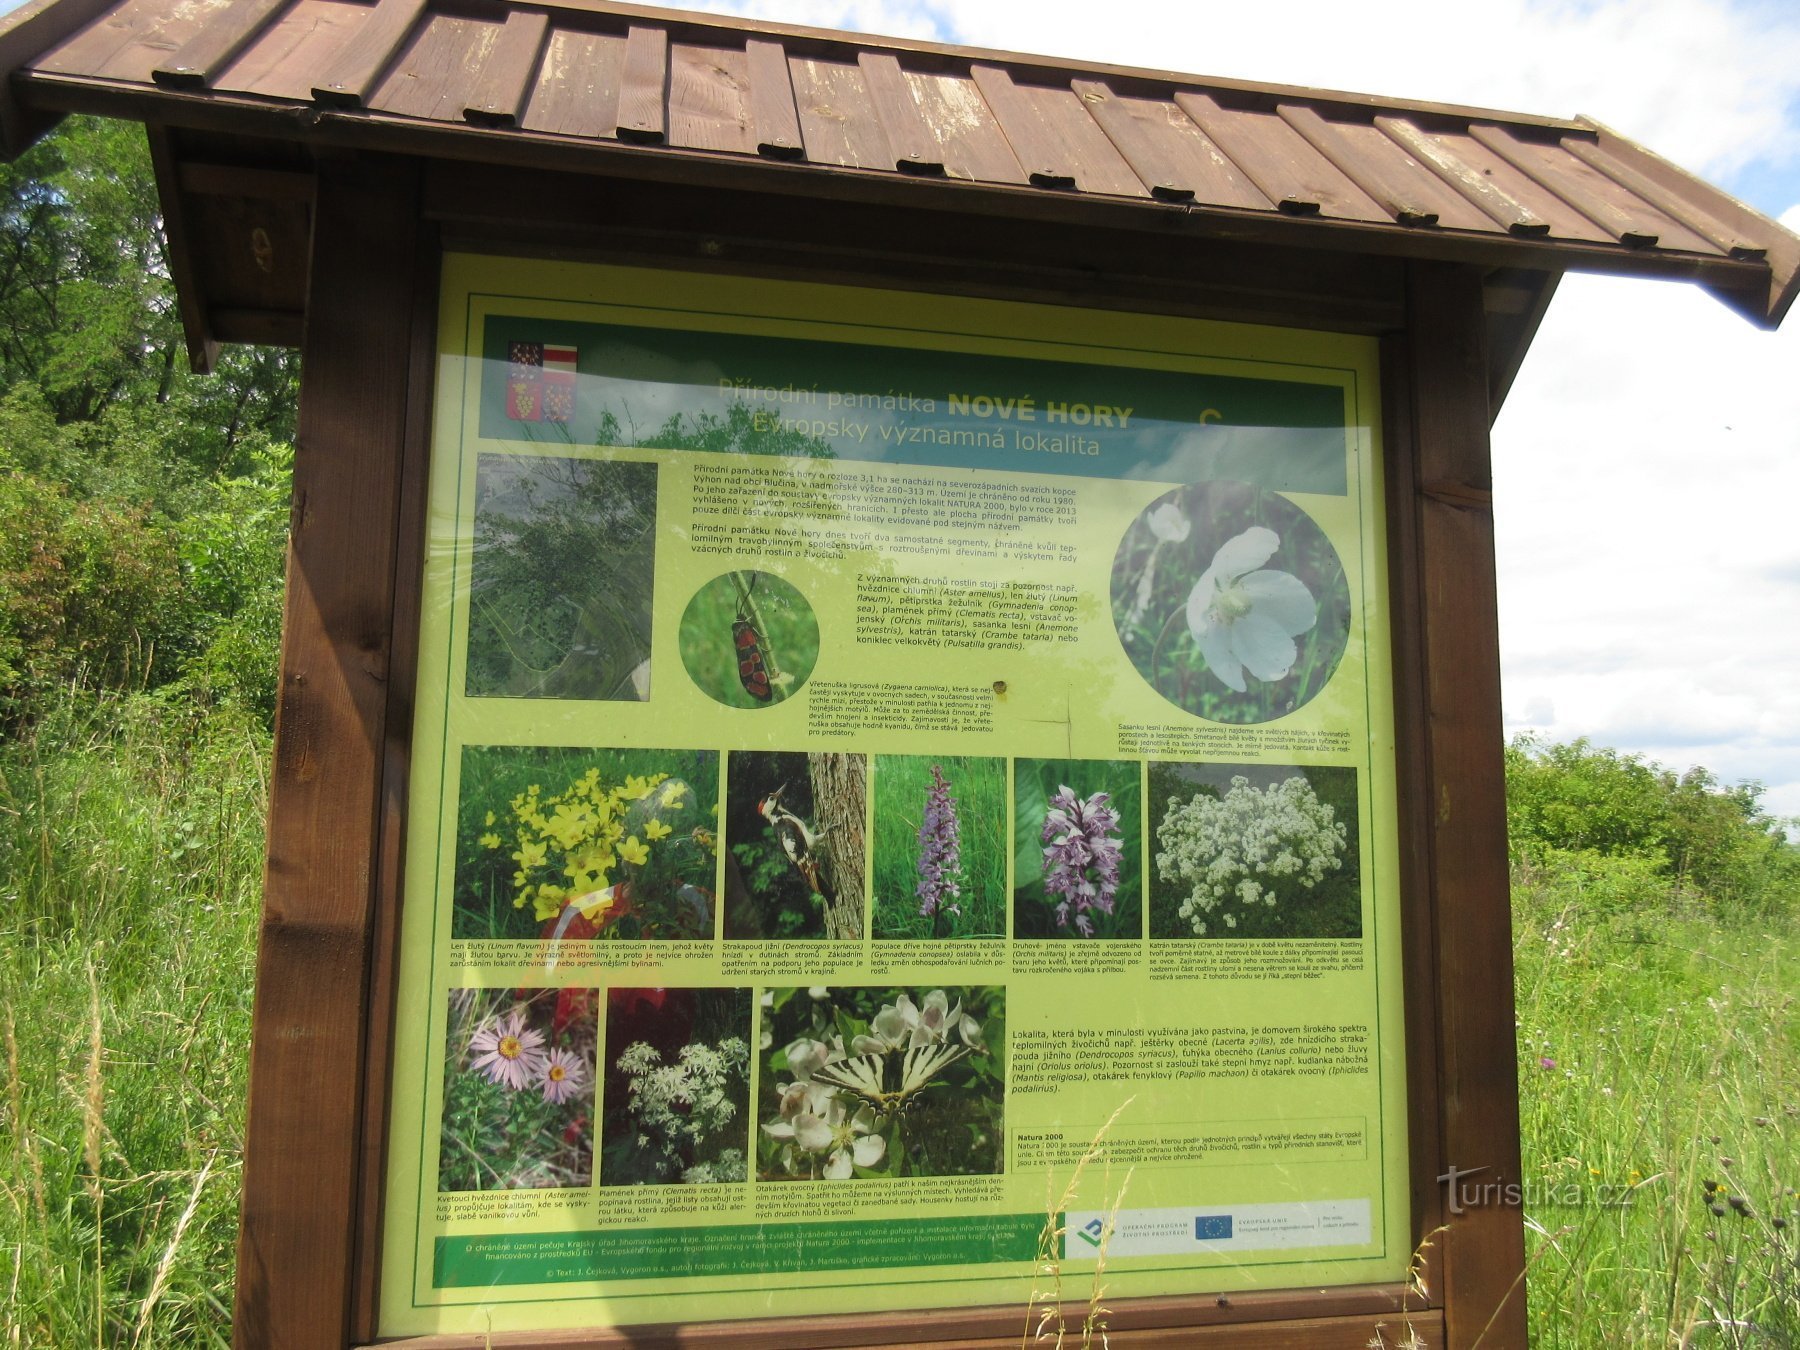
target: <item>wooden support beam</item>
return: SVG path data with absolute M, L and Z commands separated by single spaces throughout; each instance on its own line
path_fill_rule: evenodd
M 400 163 L 325 166 L 319 183 L 294 474 L 294 500 L 256 1001 L 234 1328 L 235 1345 L 258 1350 L 344 1346 L 351 1296 L 371 938 L 381 832 L 396 568 L 417 563 L 399 556 L 403 446 L 408 425 L 410 345 L 421 278 L 417 171 Z

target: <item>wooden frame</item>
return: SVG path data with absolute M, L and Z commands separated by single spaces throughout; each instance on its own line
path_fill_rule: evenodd
M 727 224 L 675 190 L 643 186 L 610 213 L 610 237 L 580 226 L 583 204 L 607 185 L 574 179 L 532 196 L 562 205 L 502 219 L 506 174 L 378 157 L 324 165 L 318 180 L 263 931 L 259 960 L 236 1325 L 239 1346 L 341 1347 L 374 1341 L 390 1041 L 407 793 L 440 233 L 464 247 L 577 253 L 705 265 L 941 290 L 1383 333 L 1389 533 L 1401 796 L 1406 1029 L 1417 1288 L 1389 1285 L 1117 1303 L 1108 1327 L 1115 1345 L 1366 1346 L 1375 1335 L 1459 1347 L 1524 1344 L 1523 1239 L 1517 1204 L 1449 1205 L 1439 1178 L 1451 1166 L 1503 1186 L 1519 1179 L 1491 508 L 1483 274 L 1470 265 L 1299 255 L 1248 245 L 1227 250 L 1251 283 L 1231 283 L 1225 267 L 1171 249 L 1136 274 L 1081 268 L 1077 235 L 1043 226 L 1008 238 L 1039 276 L 992 275 L 978 259 L 1003 241 L 977 232 L 958 257 L 921 257 L 907 230 L 870 208 L 836 207 L 821 220 L 791 198 L 755 202 L 759 215 L 732 214 L 729 247 L 707 252 Z M 776 1347 L 926 1344 L 971 1349 L 1017 1345 L 1025 1310 L 1002 1307 L 493 1338 L 503 1346 L 652 1345 Z M 486 1344 L 480 1337 L 421 1337 L 402 1342 L 423 1350 Z M 1298 272 L 1321 299 L 1318 310 L 1273 279 Z M 829 250 L 857 226 L 855 250 Z M 679 215 L 687 231 L 658 230 Z

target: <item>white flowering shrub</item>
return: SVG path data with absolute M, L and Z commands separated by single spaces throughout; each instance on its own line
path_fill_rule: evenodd
M 1265 789 L 1253 788 L 1246 777 L 1236 776 L 1221 799 L 1198 794 L 1187 801 L 1172 801 L 1158 830 L 1156 864 L 1160 877 L 1184 893 L 1178 912 L 1198 936 L 1208 934 L 1210 922 L 1220 922 L 1226 930 L 1238 927 L 1238 907 L 1276 906 L 1279 891 L 1291 886 L 1311 890 L 1337 870 L 1345 856 L 1348 832 L 1330 805 L 1320 801 L 1306 777 L 1295 775 Z
M 746 1130 L 731 1128 L 746 1103 L 749 1048 L 744 1039 L 730 1035 L 715 1044 L 696 1042 L 682 1046 L 674 1063 L 665 1063 L 657 1049 L 640 1040 L 627 1046 L 615 1063 L 627 1086 L 627 1109 L 635 1132 L 618 1157 L 609 1157 L 606 1180 L 701 1183 L 745 1180 L 748 1171 L 742 1147 L 719 1147 L 726 1136 L 741 1146 Z

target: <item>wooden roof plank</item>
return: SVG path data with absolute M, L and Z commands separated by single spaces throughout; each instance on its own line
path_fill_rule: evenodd
M 1462 130 L 1437 128 L 1423 132 L 1431 141 L 1486 182 L 1523 205 L 1549 226 L 1544 238 L 1571 239 L 1615 245 L 1620 241 L 1616 235 L 1598 225 L 1563 199 L 1548 182 L 1519 168 Z
M 1026 185 L 1028 176 L 972 79 L 961 75 L 943 75 L 906 70 L 903 75 L 941 158 L 944 175 L 953 179 L 1007 185 Z
M 1548 235 L 1551 224 L 1514 197 L 1493 184 L 1490 179 L 1445 149 L 1405 118 L 1378 115 L 1374 119 L 1374 125 L 1390 138 L 1440 175 L 1444 181 L 1511 234 L 1530 237 Z
M 71 35 L 92 25 L 110 6 L 113 0 L 32 0 L 0 20 L 0 146 L 10 158 L 20 153 L 46 128 L 41 117 L 28 116 L 18 104 L 6 74 L 25 66 L 50 48 L 64 43 Z
M 499 24 L 433 13 L 416 29 L 407 45 L 369 100 L 369 109 L 422 120 L 462 124 L 461 110 L 465 105 L 464 91 L 476 82 L 500 33 Z
M 1438 215 L 1438 227 L 1488 234 L 1498 233 L 1495 222 L 1444 181 L 1442 177 L 1368 121 L 1346 121 L 1331 123 L 1350 153 L 1360 161 L 1380 164 L 1391 178 Z M 1534 188 L 1530 198 L 1534 202 L 1545 194 Z M 1492 158 L 1483 152 L 1484 164 Z
M 350 0 L 296 0 L 214 79 L 211 87 L 222 93 L 242 93 L 298 102 L 310 101 L 312 86 L 320 72 L 330 67 L 368 18 L 368 7 Z
M 519 125 L 529 132 L 608 140 L 615 136 L 627 41 L 625 37 L 557 27 L 547 40 L 536 83 L 527 101 Z
M 869 97 L 892 155 L 892 167 L 899 171 L 921 175 L 943 175 L 946 171 L 939 145 L 927 125 L 911 84 L 893 54 L 864 52 L 858 54 L 857 62 Z
M 660 145 L 668 139 L 667 100 L 670 75 L 669 39 L 666 30 L 633 24 L 628 30 L 614 134 L 619 140 L 635 144 Z
M 1309 144 L 1380 205 L 1400 224 L 1413 226 L 1438 224 L 1440 213 L 1429 206 L 1413 185 L 1407 184 L 1377 157 L 1359 154 L 1348 144 L 1343 132 L 1320 116 L 1314 109 L 1303 105 L 1284 103 L 1277 106 L 1277 115 L 1303 137 Z
M 671 43 L 668 94 L 668 137 L 670 145 L 690 149 L 747 154 L 755 154 L 755 138 L 748 92 L 749 80 L 747 56 L 742 50 Z
M 970 68 L 971 76 L 1033 186 L 1060 189 L 1075 189 L 1078 184 L 1076 165 L 1067 148 L 1042 119 L 1038 109 L 1013 82 L 1009 73 L 1001 67 L 976 64 Z
M 209 89 L 215 77 L 286 7 L 287 0 L 233 0 L 228 8 L 199 30 L 164 63 L 154 67 L 150 75 L 155 83 L 166 88 L 189 89 Z
M 1670 201 L 1654 180 L 1582 137 L 1563 137 L 1563 146 L 1569 153 L 1619 186 L 1648 201 L 1659 202 L 1668 213 L 1717 250 L 1738 259 L 1757 259 L 1765 255 L 1764 247 L 1744 237 L 1735 226 L 1721 221 L 1695 204 Z
M 92 24 L 80 29 L 34 64 L 37 69 L 105 79 L 150 84 L 152 71 L 201 30 L 230 0 L 197 0 L 194 4 L 172 6 L 165 0 L 125 0 Z
M 1281 212 L 1293 215 L 1314 215 L 1351 220 L 1391 223 L 1393 217 L 1276 115 L 1252 110 L 1226 110 L 1208 94 L 1178 89 L 1174 96 L 1177 106 L 1198 125 Z
M 1557 149 L 1521 140 L 1497 124 L 1472 123 L 1467 130 L 1470 138 L 1537 182 L 1616 239 L 1633 248 L 1657 245 L 1662 233 L 1662 225 L 1643 211 L 1623 204 L 1583 181 L 1575 174 L 1559 171 L 1555 161 L 1567 158 Z M 1596 172 L 1592 178 L 1605 182 Z
M 793 58 L 789 63 L 806 157 L 816 163 L 838 165 L 842 167 L 885 170 L 893 168 L 896 161 L 870 95 L 863 70 L 848 62 Z
M 461 115 L 470 124 L 493 127 L 515 127 L 527 97 L 533 87 L 548 30 L 548 15 L 542 11 L 514 10 L 509 13 Z
M 769 158 L 788 160 L 805 159 L 806 153 L 786 50 L 780 43 L 752 39 L 746 43 L 751 116 L 757 153 Z
M 1170 101 L 1118 96 L 1102 81 L 1074 81 L 1071 86 L 1098 125 L 1157 198 L 1255 210 L 1271 210 L 1272 204 L 1197 124 Z
M 314 102 L 339 107 L 361 108 L 415 28 L 425 8 L 427 0 L 379 0 L 356 33 L 310 90 Z

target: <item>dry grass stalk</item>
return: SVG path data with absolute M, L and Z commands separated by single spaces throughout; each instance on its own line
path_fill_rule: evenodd
M 102 1251 L 104 1195 L 101 1172 L 102 1163 L 104 1084 L 102 1067 L 103 1047 L 103 1023 L 97 972 L 91 963 L 88 968 L 90 991 L 90 1040 L 85 1082 L 83 1125 L 84 1157 L 87 1169 L 86 1185 L 94 1211 L 95 1235 L 95 1324 L 96 1346 L 104 1348 L 104 1265 Z
M 8 1069 L 9 1108 L 23 1172 L 29 1174 L 33 1204 L 42 1233 L 48 1231 L 49 1219 L 41 1157 L 38 1151 L 34 1134 L 28 1127 L 25 1115 L 22 1074 L 13 1011 L 8 1007 L 5 1022 L 5 1040 Z M 15 1285 L 19 1271 L 15 1266 Z
M 148 1291 L 140 1306 L 139 1314 L 132 1338 L 132 1346 L 136 1347 L 150 1326 L 155 1308 L 165 1292 L 181 1242 L 197 1211 L 204 1187 L 209 1177 L 217 1155 L 215 1150 L 208 1158 L 197 1176 L 187 1204 L 175 1225 L 169 1241 L 155 1271 Z
M 1020 1344 L 1022 1350 L 1026 1350 L 1034 1339 L 1041 1342 L 1054 1333 L 1053 1350 L 1061 1350 L 1066 1332 L 1066 1323 L 1062 1310 L 1061 1245 L 1067 1234 L 1067 1226 L 1058 1219 L 1077 1195 L 1080 1181 L 1087 1167 L 1102 1156 L 1106 1137 L 1117 1120 L 1135 1098 L 1126 1098 L 1100 1127 L 1076 1164 L 1060 1196 L 1055 1195 L 1053 1173 L 1046 1176 L 1046 1223 L 1039 1236 L 1032 1292 L 1027 1304 L 1027 1317 Z M 1040 1279 L 1048 1279 L 1048 1289 L 1039 1284 Z

